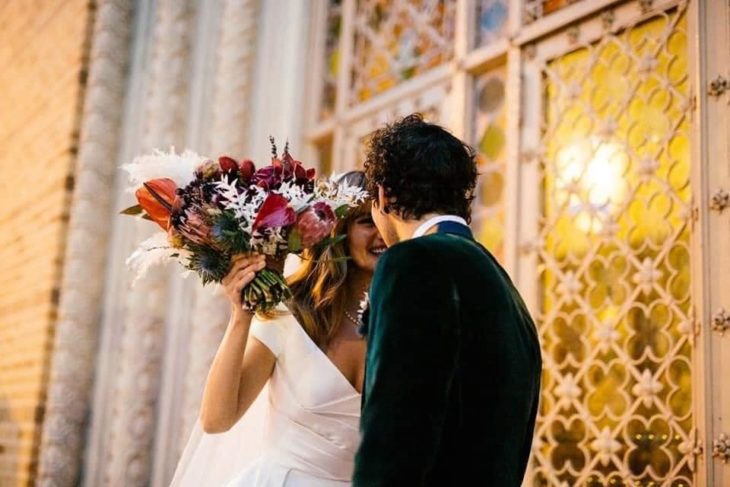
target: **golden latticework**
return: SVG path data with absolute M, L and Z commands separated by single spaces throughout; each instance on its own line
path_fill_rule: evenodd
M 679 487 L 693 484 L 695 430 L 691 368 L 694 332 L 690 272 L 691 204 L 690 181 L 690 91 L 687 62 L 687 20 L 682 8 L 658 15 L 545 63 L 542 69 L 545 88 L 541 167 L 543 197 L 539 236 L 533 247 L 538 251 L 542 301 L 538 315 L 545 365 L 540 417 L 537 426 L 531 484 L 537 485 L 638 486 L 661 485 Z

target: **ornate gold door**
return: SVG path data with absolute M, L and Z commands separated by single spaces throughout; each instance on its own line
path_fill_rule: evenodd
M 695 455 L 697 439 L 693 366 L 696 329 L 690 253 L 694 219 L 690 178 L 692 96 L 688 63 L 687 11 L 684 3 L 651 13 L 638 2 L 625 4 L 561 31 L 524 49 L 525 92 L 530 92 L 534 102 L 523 107 L 528 125 L 523 140 L 523 174 L 522 275 L 531 275 L 534 283 L 530 290 L 542 340 L 544 360 L 543 390 L 534 446 L 534 461 L 527 485 L 642 485 L 695 486 Z M 527 185 L 539 190 L 534 195 L 524 190 Z

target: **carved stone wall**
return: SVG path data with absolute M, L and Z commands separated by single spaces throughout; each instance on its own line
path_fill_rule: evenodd
M 210 154 L 229 154 L 237 158 L 245 157 L 249 146 L 247 142 L 250 112 L 250 96 L 253 70 L 256 57 L 256 29 L 258 13 L 258 0 L 225 0 L 221 14 L 221 29 L 217 52 L 217 64 L 212 117 L 213 121 L 207 144 Z M 225 299 L 208 288 L 197 286 L 195 293 L 195 303 L 192 315 L 188 357 L 188 365 L 185 377 L 184 396 L 180 417 L 178 448 L 180 452 L 187 439 L 186 434 L 197 417 L 202 391 L 208 370 L 224 332 L 228 318 L 228 307 Z
M 60 296 L 59 312 L 56 326 L 47 402 L 40 453 L 39 484 L 44 486 L 61 485 L 75 485 L 78 481 L 83 442 L 91 392 L 97 340 L 97 330 L 101 313 L 102 278 L 89 280 L 89 276 L 103 276 L 106 261 L 110 226 L 109 221 L 113 199 L 109 189 L 113 184 L 120 133 L 123 101 L 126 87 L 132 4 L 132 0 L 100 0 L 97 6 L 81 129 L 78 160 L 75 175 L 75 187 L 71 208 Z
M 121 336 L 118 355 L 117 370 L 113 371 L 115 384 L 112 394 L 111 418 L 105 429 L 109 436 L 105 449 L 106 459 L 103 463 L 103 485 L 148 485 L 151 468 L 152 447 L 154 438 L 163 350 L 168 273 L 158 270 L 124 291 L 122 297 L 124 309 Z M 144 131 L 141 151 L 174 146 L 184 146 L 191 63 L 191 42 L 195 29 L 195 3 L 191 0 L 160 0 L 156 5 L 151 48 L 152 52 L 144 99 Z M 133 232 L 133 242 L 141 241 L 154 230 L 148 223 L 139 221 Z

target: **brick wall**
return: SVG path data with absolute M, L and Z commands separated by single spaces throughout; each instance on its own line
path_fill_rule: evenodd
M 35 474 L 55 316 L 76 149 L 88 36 L 92 13 L 91 0 L 6 0 L 0 3 L 0 486 L 31 485 Z

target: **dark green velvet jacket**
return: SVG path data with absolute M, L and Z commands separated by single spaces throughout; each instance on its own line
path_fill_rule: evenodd
M 491 254 L 473 240 L 467 227 L 448 223 L 449 230 L 399 243 L 386 251 L 379 261 L 371 287 L 366 329 L 368 346 L 361 426 L 362 442 L 356 457 L 354 487 L 463 486 L 520 486 L 525 471 L 531 445 L 539 395 L 541 361 L 536 329 L 523 302 L 508 276 Z

